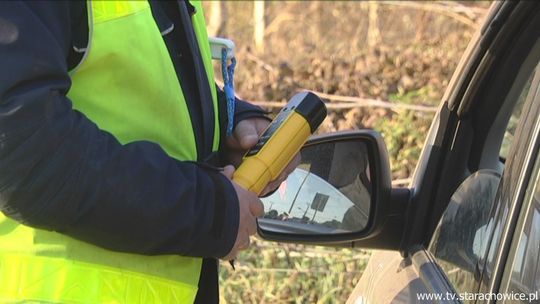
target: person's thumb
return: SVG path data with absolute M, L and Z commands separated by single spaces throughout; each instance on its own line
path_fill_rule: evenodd
M 249 120 L 243 120 L 238 123 L 234 131 L 234 136 L 240 145 L 241 148 L 245 150 L 249 149 L 254 146 L 257 142 L 259 138 L 255 123 Z

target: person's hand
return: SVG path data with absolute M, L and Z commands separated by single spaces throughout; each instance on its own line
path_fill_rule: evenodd
M 257 230 L 256 218 L 264 215 L 264 207 L 262 203 L 255 193 L 246 190 L 236 183 L 231 180 L 239 201 L 239 224 L 238 231 L 235 243 L 232 249 L 226 256 L 221 259 L 226 260 L 232 260 L 235 258 L 239 251 L 247 249 L 250 244 L 250 236 L 255 234 Z M 234 172 L 234 167 L 229 165 L 224 168 L 223 174 L 231 179 Z
M 258 142 L 259 137 L 266 129 L 270 123 L 267 119 L 255 117 L 243 120 L 238 123 L 235 128 L 232 135 L 227 138 L 226 143 L 226 156 L 229 163 L 236 167 L 238 167 L 242 161 L 243 155 Z M 269 183 L 262 192 L 261 197 L 275 190 L 300 163 L 300 154 L 296 154 L 291 161 L 277 178 Z
M 260 136 L 271 122 L 266 119 L 257 117 L 243 120 L 239 122 L 234 129 L 232 135 L 227 137 L 226 142 L 226 153 L 227 161 L 236 168 L 241 164 L 243 155 L 258 142 Z

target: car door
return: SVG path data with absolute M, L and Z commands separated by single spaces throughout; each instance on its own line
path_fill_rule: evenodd
M 374 254 L 365 273 L 350 300 L 355 301 L 362 298 L 364 302 L 379 303 L 400 302 L 405 303 L 421 301 L 458 300 L 471 300 L 463 296 L 467 293 L 472 295 L 478 291 L 488 244 L 494 229 L 493 224 L 495 215 L 501 207 L 502 197 L 514 194 L 517 186 L 509 187 L 510 181 L 516 184 L 515 172 L 521 172 L 522 164 L 518 161 L 523 159 L 531 139 L 523 135 L 518 139 L 515 132 L 519 123 L 524 124 L 534 112 L 531 107 L 537 106 L 536 90 L 540 77 L 538 62 L 540 55 L 540 46 L 534 45 L 523 62 L 503 103 L 493 121 L 492 126 L 485 137 L 502 138 L 498 145 L 487 140 L 477 162 L 482 164 L 476 172 L 465 178 L 454 192 L 428 247 L 421 244 L 411 247 L 408 258 L 388 252 Z M 501 169 L 506 165 L 500 192 L 495 196 L 499 183 L 500 175 L 497 162 L 489 161 L 495 156 L 499 157 Z M 381 285 L 376 282 L 392 281 L 393 285 Z M 501 247 L 494 245 L 490 255 L 495 255 L 494 249 Z M 483 279 L 490 279 L 490 274 L 486 273 Z M 501 235 L 498 231 L 495 239 L 501 239 Z M 509 220 L 504 218 L 501 222 L 505 223 Z M 529 134 L 523 130 L 519 134 Z M 509 119 L 507 112 L 512 114 Z
M 495 78 L 511 82 L 505 94 L 501 105 L 491 119 L 485 119 L 482 123 L 492 125 L 483 133 L 484 143 L 471 151 L 465 161 L 474 173 L 468 175 L 454 191 L 428 246 L 421 244 L 410 247 L 406 258 L 391 252 L 380 252 L 373 255 L 361 280 L 348 302 L 389 303 L 403 303 L 453 301 L 475 302 L 487 293 L 499 290 L 496 283 L 499 278 L 493 270 L 496 263 L 494 257 L 501 255 L 504 249 L 502 245 L 508 237 L 502 230 L 512 224 L 512 215 L 517 205 L 508 203 L 519 198 L 522 183 L 521 172 L 527 172 L 529 165 L 527 160 L 532 149 L 534 124 L 530 122 L 537 119 L 540 100 L 538 90 L 540 79 L 540 44 L 535 36 L 533 46 L 525 52 L 515 77 L 511 79 L 499 76 Z M 504 173 L 499 187 L 500 172 L 504 167 Z M 516 56 L 512 53 L 510 62 L 515 62 Z M 459 161 L 452 161 L 452 166 L 458 166 Z M 481 280 L 486 282 L 483 287 L 479 290 Z M 394 282 L 390 285 L 380 284 L 388 281 Z M 471 166 L 474 160 L 478 165 Z M 501 67 L 506 70 L 505 63 Z
M 540 179 L 539 135 L 540 125 L 538 118 L 539 110 L 532 111 L 536 116 L 536 123 L 531 126 L 532 138 L 528 153 L 524 162 L 520 190 L 520 196 L 513 207 L 515 216 L 511 220 L 507 220 L 508 224 L 507 234 L 500 238 L 502 242 L 494 242 L 495 245 L 491 246 L 490 251 L 502 244 L 508 244 L 499 247 L 503 249 L 498 251 L 499 255 L 492 254 L 488 260 L 486 274 L 483 280 L 483 290 L 498 289 L 497 298 L 480 302 L 515 303 L 536 303 L 540 301 Z M 540 107 L 538 101 L 535 106 Z M 489 275 L 493 273 L 499 275 Z M 497 220 L 502 219 L 500 216 Z
M 530 179 L 525 183 L 524 199 L 520 207 L 521 211 L 517 219 L 516 229 L 511 234 L 512 238 L 511 245 L 506 258 L 501 261 L 501 269 L 504 269 L 502 280 L 500 284 L 500 294 L 496 301 L 502 303 L 513 303 L 517 302 L 528 303 L 540 301 L 540 269 L 539 265 L 540 249 L 540 160 L 537 147 L 536 152 L 536 157 L 531 156 L 530 166 L 534 165 Z

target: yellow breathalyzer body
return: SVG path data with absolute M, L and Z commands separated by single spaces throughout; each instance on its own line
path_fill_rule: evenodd
M 306 91 L 295 95 L 280 112 L 263 133 L 254 147 L 246 153 L 241 164 L 233 175 L 233 180 L 246 189 L 254 192 L 259 195 L 269 182 L 277 178 L 292 159 L 298 152 L 310 136 L 319 126 L 328 114 L 324 103 L 318 96 L 311 92 Z

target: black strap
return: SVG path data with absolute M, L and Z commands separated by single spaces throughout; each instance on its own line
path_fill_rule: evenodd
M 199 281 L 198 287 L 199 287 L 194 303 L 199 304 L 206 304 L 219 303 L 218 273 L 218 260 L 211 258 L 205 258 L 202 263 L 201 274 Z
M 75 68 L 80 62 L 84 56 L 84 52 L 80 50 L 87 48 L 88 44 L 89 35 L 87 6 L 86 1 L 71 1 L 69 2 L 71 25 L 71 31 L 72 45 L 69 51 L 67 59 L 67 66 L 69 71 Z M 80 51 L 76 51 L 77 48 Z
M 197 12 L 196 8 L 191 4 L 189 0 L 184 0 L 186 4 L 188 11 L 189 15 L 192 16 Z

